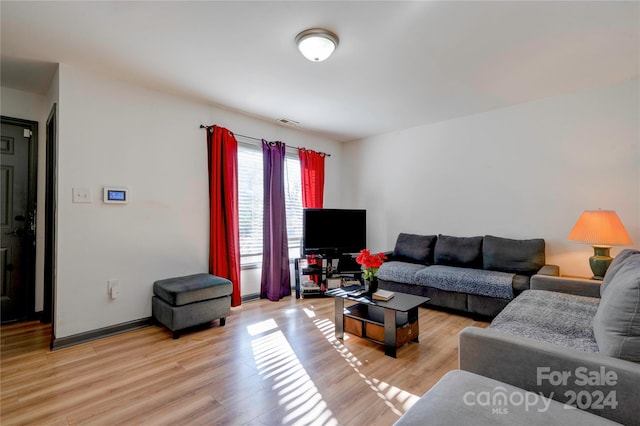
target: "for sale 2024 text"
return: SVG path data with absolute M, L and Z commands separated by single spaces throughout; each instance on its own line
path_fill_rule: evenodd
M 586 367 L 582 366 L 572 370 L 553 370 L 549 367 L 537 367 L 537 385 L 542 385 L 546 382 L 553 386 L 560 386 L 565 387 L 574 385 L 577 387 L 582 387 L 586 386 L 590 389 L 597 387 L 595 390 L 579 389 L 570 389 L 564 392 L 564 395 L 567 399 L 566 405 L 583 409 L 590 409 L 595 410 L 608 408 L 615 409 L 618 405 L 615 389 L 610 389 L 617 384 L 618 378 L 616 371 L 609 371 L 603 366 L 596 370 L 592 370 Z

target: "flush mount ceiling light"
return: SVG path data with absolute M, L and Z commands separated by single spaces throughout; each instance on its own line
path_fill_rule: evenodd
M 337 35 L 327 30 L 318 28 L 311 29 L 308 29 L 298 34 L 295 39 L 298 48 L 303 55 L 304 56 L 311 61 L 318 62 L 325 60 L 330 56 L 338 45 L 339 41 Z

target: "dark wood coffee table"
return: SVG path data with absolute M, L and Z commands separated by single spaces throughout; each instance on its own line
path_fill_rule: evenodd
M 354 294 L 355 291 L 363 290 L 363 286 L 350 286 L 325 292 L 325 294 L 334 297 L 335 303 L 335 337 L 343 340 L 345 330 L 349 333 L 375 342 L 384 345 L 385 355 L 396 358 L 397 348 L 410 341 L 418 342 L 419 332 L 418 307 L 431 299 L 409 294 L 395 292 L 394 297 L 387 301 L 372 300 L 371 296 Z M 345 308 L 345 299 L 358 302 Z

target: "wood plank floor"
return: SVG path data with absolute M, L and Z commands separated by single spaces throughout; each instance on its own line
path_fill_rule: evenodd
M 457 334 L 466 326 L 487 327 L 487 323 L 441 311 L 420 308 L 420 343 L 410 343 L 400 348 L 396 359 L 385 356 L 382 346 L 348 335 L 341 341 L 334 338 L 333 299 L 286 299 L 279 302 L 255 301 L 234 309 L 223 328 L 215 321 L 211 327 L 193 331 L 174 341 L 166 329 L 153 326 L 52 352 L 48 349 L 50 328 L 37 322 L 6 325 L 1 328 L 1 401 L 0 422 L 3 426 L 43 424 L 52 425 L 96 424 L 100 425 L 137 424 L 160 425 L 197 424 L 246 425 L 391 425 L 447 371 L 457 368 Z

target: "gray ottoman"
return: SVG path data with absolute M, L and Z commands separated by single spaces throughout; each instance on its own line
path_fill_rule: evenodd
M 173 332 L 173 339 L 179 338 L 179 331 L 192 326 L 208 323 L 220 318 L 220 325 L 224 327 L 226 318 L 230 313 L 232 284 L 229 280 L 205 273 L 191 275 L 160 280 L 153 283 L 152 314 L 154 319 L 164 325 Z
M 447 373 L 428 391 L 396 422 L 394 426 L 403 426 L 414 425 L 418 426 L 457 425 L 506 425 L 510 426 L 553 425 L 614 425 L 619 424 L 579 409 L 570 408 L 556 401 L 492 379 L 462 370 L 455 370 Z

